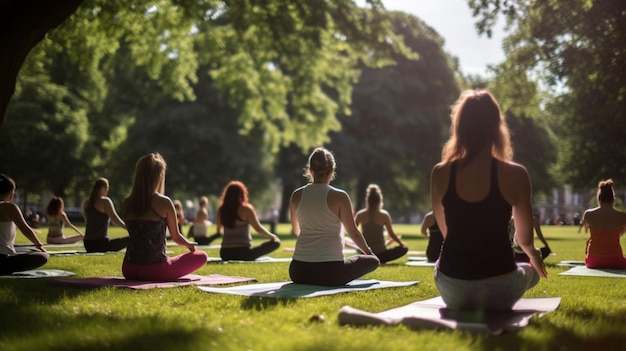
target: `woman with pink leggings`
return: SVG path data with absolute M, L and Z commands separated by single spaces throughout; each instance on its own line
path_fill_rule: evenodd
M 140 158 L 136 166 L 133 187 L 130 196 L 125 199 L 122 205 L 122 215 L 130 237 L 122 267 L 124 277 L 135 280 L 172 281 L 195 271 L 205 265 L 207 261 L 207 254 L 202 251 L 195 251 L 196 243 L 187 241 L 178 229 L 177 220 L 174 205 L 170 198 L 164 195 L 166 163 L 159 153 L 151 153 Z M 169 258 L 166 254 L 166 227 L 171 234 L 171 238 L 179 245 L 187 248 L 190 252 Z

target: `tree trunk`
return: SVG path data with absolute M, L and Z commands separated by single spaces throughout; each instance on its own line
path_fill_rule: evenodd
M 52 0 L 5 0 L 0 3 L 0 126 L 5 122 L 9 103 L 14 92 L 18 73 L 31 49 L 44 38 L 48 31 L 62 23 L 76 10 L 83 0 L 66 0 L 62 1 Z

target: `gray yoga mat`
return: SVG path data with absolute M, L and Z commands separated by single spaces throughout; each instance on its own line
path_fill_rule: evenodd
M 503 332 L 517 329 L 527 326 L 531 317 L 556 310 L 560 303 L 560 297 L 550 298 L 523 298 L 515 305 L 511 311 L 477 313 L 477 312 L 453 310 L 447 308 L 440 296 L 430 299 L 413 303 L 400 307 L 376 313 L 371 313 L 348 306 L 341 307 L 338 317 L 340 324 L 357 325 L 396 325 L 403 324 L 414 330 L 430 329 L 439 330 L 462 330 L 476 332 L 482 332 L 497 335 Z
M 426 257 L 421 257 L 409 256 L 405 265 L 409 266 L 428 267 L 433 267 L 435 266 L 435 262 L 428 262 Z
M 305 298 L 357 291 L 408 286 L 418 284 L 418 281 L 399 282 L 372 280 L 354 280 L 346 285 L 338 287 L 331 287 L 301 284 L 296 284 L 292 282 L 279 282 L 255 284 L 251 284 L 240 286 L 221 288 L 205 287 L 201 286 L 197 287 L 205 292 L 249 296 L 280 298 Z
M 614 269 L 594 269 L 588 268 L 583 265 L 577 265 L 566 271 L 559 273 L 559 275 L 572 276 L 578 276 L 599 277 L 622 278 L 626 278 L 626 270 Z

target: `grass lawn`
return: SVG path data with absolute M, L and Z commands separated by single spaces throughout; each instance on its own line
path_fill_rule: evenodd
M 419 280 L 420 284 L 409 287 L 374 290 L 303 299 L 281 300 L 206 293 L 193 286 L 185 287 L 134 291 L 114 288 L 90 289 L 51 286 L 43 279 L 0 279 L 0 350 L 313 350 L 598 350 L 623 350 L 626 346 L 626 279 L 558 276 L 568 268 L 555 266 L 560 260 L 583 260 L 586 235 L 577 233 L 577 226 L 543 226 L 543 231 L 555 255 L 547 258 L 549 276 L 527 293 L 525 297 L 562 297 L 561 304 L 556 311 L 534 319 L 523 329 L 497 336 L 459 332 L 413 331 L 403 326 L 391 327 L 351 327 L 338 325 L 337 314 L 341 306 L 348 305 L 374 313 L 438 295 L 432 276 L 432 267 L 405 267 L 406 258 L 389 263 L 363 278 L 400 281 Z M 51 257 L 49 263 L 42 268 L 73 271 L 79 277 L 119 275 L 123 253 L 109 253 L 102 256 Z M 208 264 L 196 273 L 206 275 L 213 273 L 253 277 L 262 282 L 288 281 L 288 263 L 233 264 Z M 396 225 L 395 229 L 409 245 L 411 250 L 424 251 L 427 242 L 416 225 Z M 283 248 L 295 246 L 288 224 L 280 224 L 277 230 L 283 245 L 272 257 L 291 257 Z M 325 316 L 325 322 L 309 322 L 309 317 L 320 314 Z M 112 237 L 125 234 L 120 228 L 112 228 Z M 167 247 L 175 253 L 183 253 L 182 247 Z M 207 250 L 208 256 L 219 256 L 218 250 Z M 18 242 L 25 243 L 24 235 L 18 234 Z M 40 238 L 45 238 L 46 228 L 42 228 Z M 622 246 L 626 248 L 626 239 L 622 238 Z

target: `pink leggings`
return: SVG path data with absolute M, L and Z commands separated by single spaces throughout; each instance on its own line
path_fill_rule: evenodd
M 203 251 L 195 251 L 168 258 L 165 262 L 154 264 L 139 264 L 124 262 L 122 266 L 122 272 L 125 278 L 135 280 L 158 281 L 173 281 L 177 280 L 183 276 L 191 273 L 204 266 L 207 262 L 207 254 Z
M 585 263 L 586 267 L 600 269 L 598 268 L 615 269 L 626 269 L 626 258 L 621 256 L 615 257 L 608 257 L 586 256 Z

